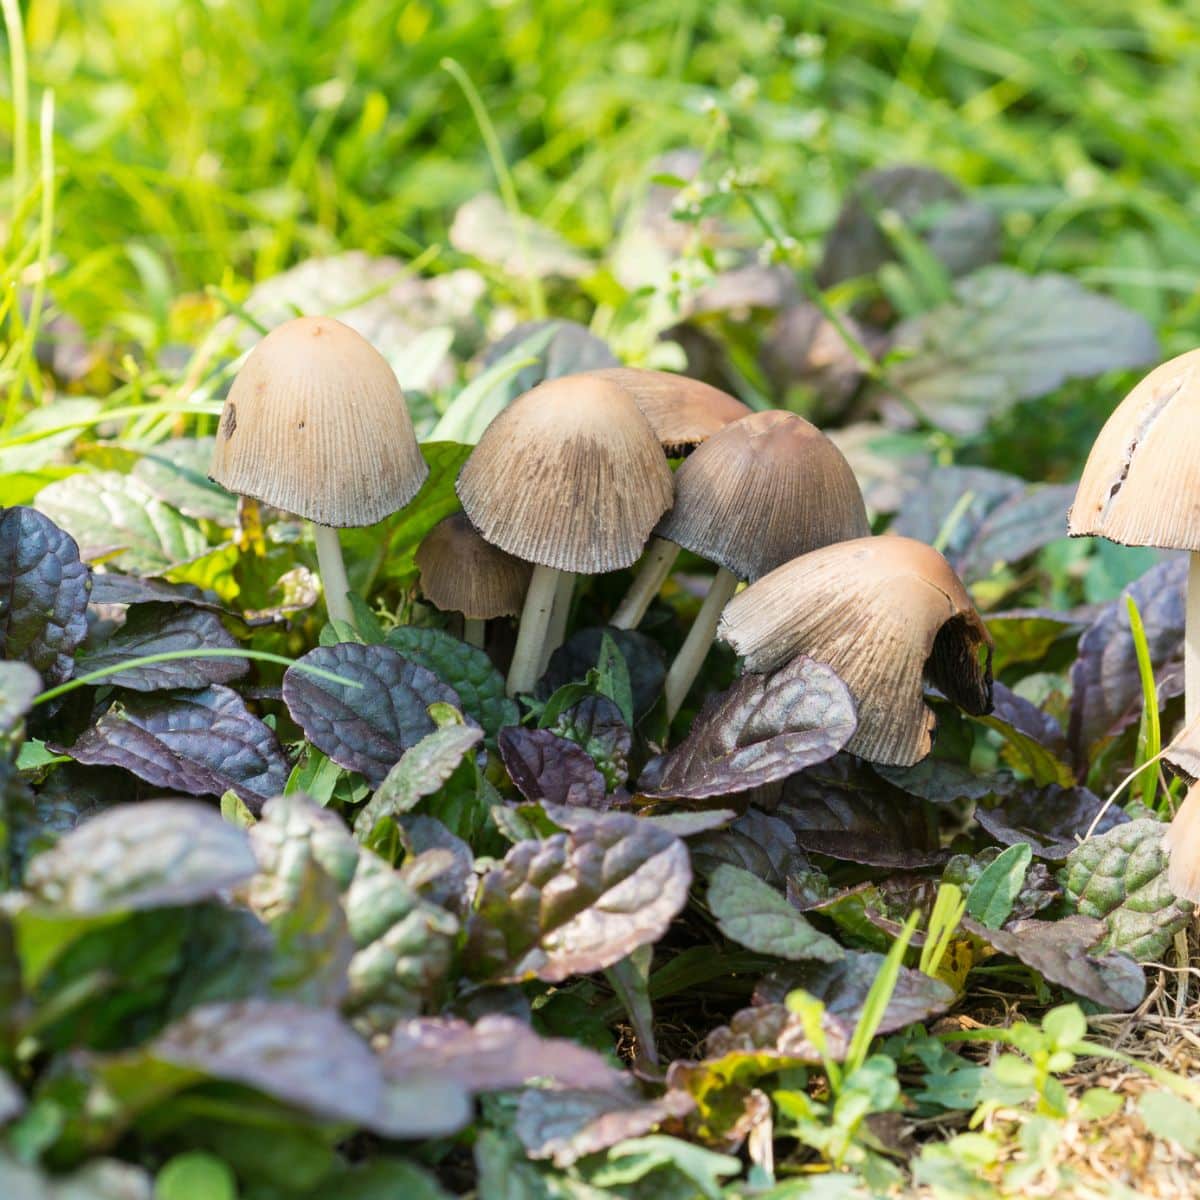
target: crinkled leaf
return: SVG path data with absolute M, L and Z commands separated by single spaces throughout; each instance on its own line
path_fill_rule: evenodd
M 522 1096 L 517 1109 L 515 1132 L 531 1158 L 550 1160 L 562 1170 L 584 1157 L 650 1131 L 665 1121 L 686 1115 L 694 1106 L 690 1098 L 680 1092 L 670 1091 L 657 1100 L 644 1101 L 627 1090 L 531 1089 Z
M 966 913 L 990 929 L 1000 928 L 1009 918 L 1025 883 L 1026 874 L 1032 860 L 1032 851 L 1027 843 L 1018 843 L 1007 848 L 982 870 L 974 882 L 966 898 Z
M 732 940 L 753 951 L 793 960 L 815 960 L 832 962 L 842 958 L 846 952 L 833 939 L 815 929 L 783 896 L 750 872 L 728 864 L 721 864 L 711 874 L 706 902 L 722 932 Z
M 76 657 L 77 674 L 118 668 L 133 658 L 194 649 L 237 649 L 239 645 L 214 613 L 195 608 L 148 602 L 131 608 L 125 624 L 96 650 Z M 120 670 L 104 681 L 115 686 L 144 692 L 180 689 L 201 689 L 210 684 L 228 683 L 247 673 L 250 665 L 246 658 L 230 657 L 183 658 Z
M 548 730 L 513 726 L 500 731 L 498 742 L 501 757 L 514 783 L 525 798 L 534 802 L 546 801 L 552 803 L 599 809 L 606 807 L 606 784 L 603 776 L 588 753 L 578 745 Z
M 988 206 L 970 198 L 955 180 L 929 167 L 901 164 L 866 172 L 856 183 L 846 199 L 826 240 L 818 277 L 823 287 L 857 276 L 869 274 L 897 256 L 891 239 L 880 225 L 879 215 L 888 210 L 925 241 L 930 251 L 953 276 L 963 275 L 999 257 L 1001 229 L 998 217 Z
M 85 821 L 32 861 L 25 876 L 25 889 L 40 903 L 59 911 L 89 915 L 189 904 L 213 896 L 248 879 L 255 872 L 255 860 L 245 833 L 223 821 L 215 810 L 195 803 L 176 801 L 150 801 L 116 807 Z
M 159 500 L 185 516 L 212 521 L 230 529 L 237 523 L 237 497 L 208 477 L 216 437 L 172 439 L 154 446 L 140 449 L 130 475 Z
M 1013 789 L 979 804 L 975 811 L 975 820 L 1004 846 L 1026 841 L 1038 857 L 1057 862 L 1066 859 L 1078 845 L 1100 812 L 1103 802 L 1085 787 L 1064 788 L 1051 785 L 1043 788 L 1027 786 Z M 1095 832 L 1102 833 L 1129 821 L 1129 817 L 1117 805 L 1110 805 L 1100 819 Z
M 34 508 L 18 507 L 0 510 L 0 658 L 25 662 L 43 677 L 49 687 L 72 675 L 72 655 L 87 633 L 86 613 L 91 575 L 82 561 L 75 540 Z
M 901 322 L 893 332 L 893 348 L 904 354 L 889 370 L 888 379 L 931 424 L 961 437 L 980 434 L 990 420 L 1020 402 L 1050 393 L 1068 379 L 1090 377 L 1112 370 L 1137 367 L 1159 359 L 1159 345 L 1151 327 L 1143 317 L 1106 296 L 1090 291 L 1070 276 L 1053 273 L 1027 275 L 1009 266 L 989 266 L 956 282 L 952 301 Z
M 771 675 L 747 675 L 726 692 L 708 699 L 685 741 L 673 751 L 649 762 L 637 785 L 643 794 L 699 799 L 741 792 L 779 780 L 832 757 L 846 744 L 856 729 L 855 706 L 847 688 L 832 669 L 801 655 Z
M 1161 844 L 1166 825 L 1149 818 L 1118 825 L 1076 846 L 1068 856 L 1064 883 L 1068 897 L 1083 915 L 1104 920 L 1106 933 L 1101 944 L 1106 949 L 1125 952 L 1140 962 L 1160 960 L 1178 931 L 1186 927 L 1192 916 L 1193 905 L 1173 896 L 1167 881 L 1167 856 Z
M 1004 741 L 1002 757 L 1015 770 L 1029 776 L 1034 784 L 1040 786 L 1056 785 L 1069 789 L 1075 781 L 1071 766 L 1063 759 L 1067 752 L 1066 738 L 1057 720 L 998 681 L 993 688 L 993 710 L 990 714 L 971 718 L 997 732 Z
M 80 763 L 122 767 L 157 787 L 193 795 L 220 796 L 232 789 L 255 813 L 264 800 L 284 790 L 290 770 L 274 732 L 248 709 L 241 695 L 217 684 L 201 691 L 132 696 L 113 702 L 99 720 L 69 747 L 60 750 Z
M 434 730 L 406 751 L 377 788 L 371 799 L 355 818 L 355 832 L 361 838 L 366 837 L 378 821 L 387 816 L 394 817 L 411 809 L 425 796 L 433 794 L 450 778 L 465 756 L 482 738 L 482 730 L 473 725 L 452 724 Z
M 517 844 L 480 882 L 476 910 L 469 928 L 467 962 L 476 978 L 515 981 L 535 976 L 549 983 L 605 968 L 641 945 L 657 941 L 685 903 L 692 876 L 685 844 L 669 833 L 629 814 L 611 813 L 585 815 L 566 832 Z
M 921 801 L 881 782 L 880 778 L 844 754 L 786 780 L 776 814 L 795 830 L 801 849 L 849 861 L 889 868 L 916 869 L 941 863 L 946 858 L 928 809 Z
M 47 486 L 37 496 L 36 506 L 76 539 L 83 559 L 112 555 L 111 561 L 135 575 L 155 575 L 204 553 L 209 546 L 200 526 L 157 498 L 133 477 L 114 471 L 75 475 Z
M 461 917 L 465 914 L 474 884 L 474 855 L 469 845 L 450 831 L 440 820 L 424 814 L 415 814 L 403 818 L 404 835 L 413 856 L 418 857 L 432 850 L 447 853 L 451 858 L 438 873 L 419 886 L 421 893 L 437 904 Z M 402 873 L 408 878 L 407 859 Z
M 1012 779 L 1002 775 L 978 775 L 967 766 L 930 755 L 910 768 L 871 764 L 872 770 L 890 784 L 911 795 L 939 805 L 951 804 L 959 800 L 979 800 L 986 796 L 1006 792 Z
M 517 703 L 506 695 L 504 679 L 483 650 L 460 641 L 442 630 L 411 626 L 399 626 L 387 632 L 386 643 L 407 658 L 431 671 L 456 692 L 460 699 L 463 712 L 478 722 L 490 739 L 504 726 L 515 724 L 520 717 Z
M 751 807 L 726 829 L 700 836 L 691 845 L 693 864 L 701 873 L 723 863 L 743 868 L 773 887 L 783 887 L 790 876 L 808 870 L 808 860 L 798 846 L 794 829 L 784 820 Z
M 1182 691 L 1182 681 L 1173 669 L 1182 657 L 1188 568 L 1186 556 L 1179 556 L 1156 565 L 1104 608 L 1080 638 L 1077 659 L 1071 670 L 1072 696 L 1069 741 L 1080 765 L 1091 761 L 1104 744 L 1139 719 L 1142 707 L 1142 690 L 1125 597 L 1134 598 L 1142 618 L 1161 703 Z
M 30 709 L 34 700 L 43 689 L 42 681 L 36 671 L 24 663 L 0 661 L 0 738 L 4 737 Z
M 565 1038 L 544 1038 L 515 1017 L 497 1014 L 485 1016 L 474 1024 L 452 1018 L 429 1018 L 413 1020 L 396 1027 L 382 1056 L 384 1070 L 389 1078 L 401 1080 L 414 1073 L 453 1080 L 471 1092 L 505 1091 L 521 1087 L 535 1079 L 547 1080 L 557 1086 L 586 1089 L 605 1089 L 619 1087 L 623 1076 L 594 1051 Z
M 653 639 L 640 632 L 609 627 L 588 627 L 576 631 L 552 655 L 548 666 L 537 687 L 537 695 L 544 699 L 566 683 L 584 680 L 589 672 L 598 662 L 602 640 L 605 634 L 613 639 L 628 668 L 633 696 L 635 720 L 641 720 L 661 695 L 666 669 L 663 651 Z
M 555 232 L 524 215 L 510 213 L 500 198 L 490 193 L 480 193 L 460 207 L 455 215 L 449 234 L 450 242 L 455 249 L 496 267 L 515 278 L 557 276 L 568 278 L 580 278 L 591 273 L 593 267 L 589 260 L 573 248 Z
M 1014 923 L 1004 930 L 989 929 L 969 918 L 964 918 L 963 927 L 1003 954 L 1013 957 L 1037 971 L 1047 980 L 1112 1011 L 1132 1011 L 1145 995 L 1146 981 L 1143 971 L 1133 959 L 1123 954 L 1093 954 L 1106 931 L 1102 922 L 1083 916 L 1072 916 L 1055 921 L 1030 919 Z
M 121 606 L 157 603 L 184 605 L 218 613 L 227 611 L 220 605 L 206 598 L 198 587 L 188 584 L 174 584 L 106 570 L 93 573 L 90 601 L 95 606 Z
M 283 676 L 283 696 L 290 713 L 314 745 L 342 767 L 359 772 L 377 787 L 403 754 L 436 728 L 427 706 L 440 702 L 462 709 L 458 694 L 427 669 L 386 646 L 344 642 L 311 650 L 298 663 L 317 667 L 362 685 L 355 688 L 315 676 L 292 665 Z
M 552 732 L 580 746 L 592 760 L 601 773 L 608 790 L 615 791 L 628 779 L 628 761 L 632 748 L 632 733 L 622 716 L 617 704 L 605 695 L 586 695 L 577 702 L 563 709 L 550 727 Z

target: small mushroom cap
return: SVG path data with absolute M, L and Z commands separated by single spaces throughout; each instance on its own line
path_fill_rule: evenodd
M 582 374 L 547 381 L 519 397 L 492 421 L 458 475 L 457 493 L 470 520 L 486 540 L 524 561 L 578 573 L 595 574 L 630 566 L 640 555 L 655 524 L 671 503 L 674 488 L 671 472 L 654 433 L 626 391 L 611 382 Z
M 416 551 L 415 561 L 420 573 L 420 586 L 426 598 L 440 610 L 460 612 L 469 619 L 487 620 L 495 617 L 518 615 L 522 608 L 532 569 L 530 564 L 517 559 L 485 541 L 473 527 L 464 512 L 457 512 L 441 520 L 425 537 Z
M 1199 348 L 1176 357 L 1151 371 L 1109 416 L 1091 451 L 1067 519 L 1071 536 L 1099 535 L 1121 544 L 1200 551 L 1200 352 Z
M 654 431 L 668 457 L 682 457 L 728 424 L 750 414 L 753 410 L 727 393 L 701 381 L 677 373 L 630 367 L 613 367 L 590 372 L 593 376 L 616 383 L 628 392 Z
M 909 766 L 928 755 L 936 722 L 923 700 L 926 679 L 968 712 L 978 715 L 991 709 L 991 638 L 957 576 L 939 552 L 910 538 L 883 536 L 840 542 L 797 558 L 758 580 L 732 599 L 722 614 L 718 635 L 744 657 L 747 671 L 770 672 L 802 653 L 831 666 L 849 687 L 858 708 L 858 729 L 846 748 L 871 762 Z M 988 648 L 982 663 L 978 651 L 981 646 Z
M 211 478 L 233 492 L 254 498 L 323 525 L 341 527 L 371 525 L 403 507 L 414 497 L 429 472 L 418 446 L 404 397 L 391 366 L 362 336 L 329 316 L 294 319 L 274 329 L 254 348 L 237 374 L 223 407 L 211 467 Z
M 834 542 L 866 537 L 870 532 L 864 501 L 851 467 L 832 441 L 806 420 L 787 411 L 765 411 L 751 414 L 726 426 L 701 445 L 676 471 L 674 505 L 655 533 L 727 569 L 739 578 L 754 580 L 793 558 Z

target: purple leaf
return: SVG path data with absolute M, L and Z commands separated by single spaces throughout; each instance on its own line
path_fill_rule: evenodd
M 212 686 L 198 692 L 136 695 L 112 704 L 100 719 L 68 748 L 55 750 L 86 764 L 122 767 L 156 787 L 188 794 L 218 796 L 233 789 L 254 812 L 267 799 L 283 791 L 290 770 L 274 733 L 248 709 L 239 694 L 221 686 Z
M 1065 789 L 1056 785 L 1040 788 L 1025 786 L 976 806 L 975 820 L 1004 846 L 1027 842 L 1036 856 L 1056 862 L 1065 860 L 1086 834 L 1101 808 L 1101 801 L 1090 791 L 1081 787 Z M 1110 805 L 1095 830 L 1100 834 L 1130 820 L 1117 805 Z
M 1074 781 L 1073 771 L 1064 759 L 1067 752 L 1066 740 L 1060 725 L 1056 719 L 997 681 L 994 685 L 992 714 L 972 718 L 999 733 L 1005 743 L 1001 756 L 1010 766 L 1028 776 L 1039 786 L 1055 784 L 1068 788 Z
M 217 613 L 228 611 L 218 604 L 206 599 L 200 589 L 191 585 L 177 585 L 158 580 L 105 571 L 94 573 L 90 600 L 92 604 L 102 606 L 112 605 L 129 606 L 150 603 L 163 603 L 188 606 Z
M 727 829 L 698 837 L 691 847 L 693 863 L 700 871 L 709 870 L 721 863 L 743 868 L 774 887 L 783 887 L 790 875 L 809 870 L 808 859 L 798 847 L 795 832 L 786 821 L 751 807 Z
M 607 807 L 605 780 L 592 758 L 580 746 L 547 730 L 533 730 L 517 726 L 502 729 L 498 736 L 499 753 L 514 783 L 527 800 L 599 809 Z
M 538 684 L 537 695 L 546 699 L 558 688 L 570 682 L 582 681 L 590 670 L 597 666 L 604 634 L 612 638 L 628 667 L 633 695 L 635 720 L 640 720 L 651 708 L 661 693 L 666 671 L 663 652 L 656 642 L 644 633 L 607 627 L 589 627 L 575 631 L 552 655 L 547 670 Z
M 632 734 L 615 702 L 605 695 L 589 695 L 562 711 L 551 728 L 553 732 L 577 744 L 584 749 L 601 772 L 610 791 L 618 790 L 628 780 L 628 759 L 632 749 Z
M 362 686 L 351 687 L 306 673 L 293 664 L 284 675 L 283 695 L 289 711 L 313 744 L 342 767 L 359 772 L 377 787 L 404 752 L 436 728 L 427 707 L 437 701 L 463 709 L 457 693 L 428 670 L 385 646 L 340 643 L 312 650 L 298 661 L 354 681 Z

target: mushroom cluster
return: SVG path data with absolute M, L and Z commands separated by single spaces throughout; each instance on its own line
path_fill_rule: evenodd
M 924 701 L 926 683 L 974 714 L 991 704 L 990 639 L 950 565 L 933 548 L 895 536 L 872 537 L 861 491 L 843 454 L 815 426 L 790 411 L 755 411 L 708 384 L 664 372 L 616 366 L 555 378 L 520 395 L 491 421 L 460 471 L 455 488 L 462 508 L 432 528 L 415 555 L 425 600 L 444 612 L 461 614 L 464 640 L 482 647 L 487 620 L 520 615 L 506 686 L 510 695 L 531 693 L 566 634 L 577 578 L 637 567 L 610 624 L 629 631 L 638 625 L 684 549 L 717 568 L 699 610 L 666 676 L 664 705 L 669 719 L 681 709 L 717 634 L 742 656 L 747 672 L 773 673 L 803 654 L 833 666 L 848 686 L 858 706 L 858 729 L 849 749 L 871 761 L 905 767 L 930 752 L 935 721 Z M 372 524 L 413 500 L 427 473 L 401 391 L 388 364 L 357 334 L 328 317 L 293 320 L 267 336 L 248 357 L 231 389 L 219 427 L 211 476 L 231 489 L 308 518 L 313 526 L 329 616 L 354 623 L 336 527 Z

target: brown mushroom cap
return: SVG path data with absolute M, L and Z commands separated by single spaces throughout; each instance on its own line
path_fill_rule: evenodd
M 530 564 L 517 559 L 485 541 L 473 527 L 464 512 L 457 512 L 441 520 L 425 537 L 414 554 L 422 591 L 428 600 L 440 610 L 461 612 L 468 619 L 486 620 L 501 616 L 517 616 L 521 611 L 532 568 Z
M 741 579 L 754 580 L 795 557 L 837 541 L 865 537 L 870 533 L 864 502 L 852 469 L 832 441 L 808 421 L 790 412 L 769 411 L 752 414 L 730 424 L 703 443 L 676 471 L 674 506 L 654 532 L 723 567 Z
M 673 477 L 654 433 L 626 391 L 611 382 L 582 373 L 547 381 L 519 397 L 492 421 L 459 474 L 456 490 L 469 519 L 487 541 L 525 561 L 576 573 L 594 574 L 630 566 L 639 556 L 656 522 L 672 502 Z
M 365 339 L 345 325 L 327 316 L 292 319 L 269 333 L 251 352 L 234 380 L 221 414 L 210 477 L 231 491 L 254 498 L 328 527 L 364 526 L 375 523 L 409 503 L 429 473 L 418 446 L 405 400 L 391 366 Z
M 846 748 L 871 762 L 908 766 L 928 755 L 936 722 L 923 697 L 926 678 L 966 711 L 978 715 L 991 709 L 991 638 L 958 577 L 937 550 L 909 538 L 881 536 L 837 543 L 797 558 L 758 580 L 732 599 L 723 612 L 718 635 L 744 657 L 747 670 L 768 673 L 803 653 L 834 668 L 850 689 L 858 706 L 858 729 Z M 978 647 L 987 647 L 986 662 L 979 662 Z
M 1129 394 L 1108 418 L 1090 453 L 1067 521 L 1071 536 L 1099 535 L 1122 544 L 1200 551 L 1200 352 L 1199 348 L 1178 356 L 1152 371 Z
M 670 372 L 628 367 L 614 367 L 588 372 L 593 376 L 616 383 L 627 391 L 649 423 L 669 457 L 682 457 L 728 424 L 750 414 L 753 410 L 724 391 L 692 378 Z

